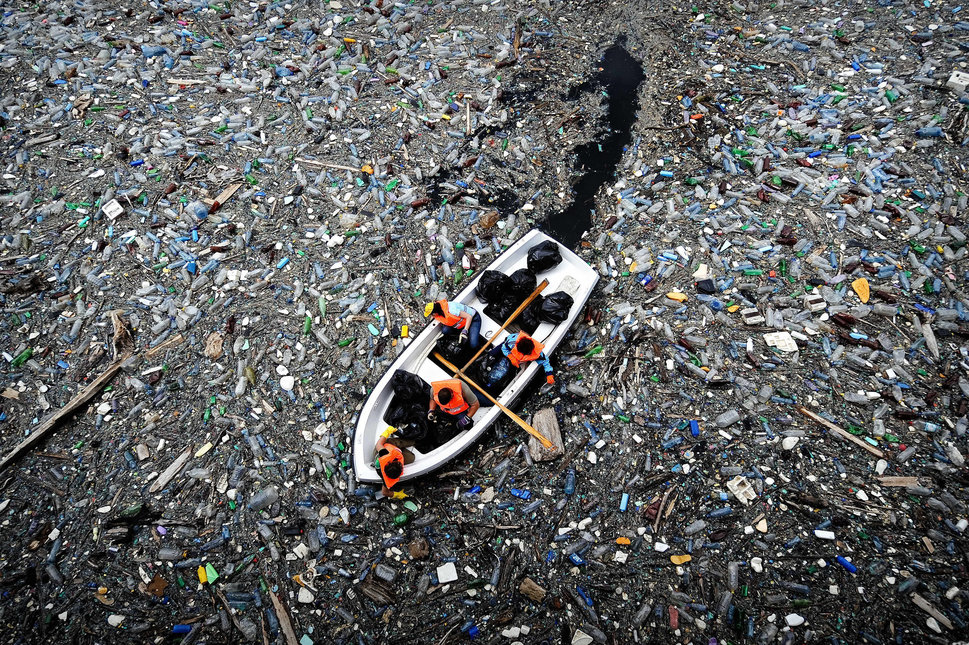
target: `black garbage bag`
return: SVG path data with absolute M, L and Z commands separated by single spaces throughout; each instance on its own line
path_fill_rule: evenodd
M 562 259 L 558 244 L 552 240 L 548 240 L 530 248 L 527 255 L 527 263 L 528 269 L 537 274 L 548 270 L 554 267 L 560 263 Z
M 407 399 L 412 399 L 419 402 L 422 398 L 425 404 L 428 402 L 432 391 L 430 385 L 417 375 L 398 368 L 391 378 L 391 386 L 395 394 Z
M 559 291 L 545 297 L 542 303 L 539 317 L 541 321 L 556 324 L 560 323 L 566 320 L 574 303 L 573 299 L 567 292 Z
M 467 345 L 463 346 L 460 341 L 460 335 L 456 333 L 444 334 L 443 333 L 435 348 L 444 358 L 453 363 L 461 364 L 464 356 L 467 350 Z
M 511 283 L 509 277 L 499 271 L 489 270 L 485 270 L 482 274 L 476 286 L 476 293 L 481 300 L 487 303 L 498 301 L 510 289 Z
M 490 350 L 477 360 L 472 368 L 477 382 L 484 387 L 493 397 L 497 398 L 507 386 L 518 372 L 513 368 L 508 370 L 504 376 L 491 385 L 490 380 L 491 371 L 501 362 L 506 359 L 500 351 L 492 353 Z M 488 407 L 493 405 L 491 401 L 479 394 L 478 398 L 482 407 Z
M 415 374 L 399 369 L 392 375 L 391 384 L 394 395 L 383 418 L 386 423 L 397 428 L 400 436 L 406 439 L 421 441 L 428 436 L 429 426 L 427 418 L 427 413 L 432 390 L 429 384 Z
M 491 353 L 495 346 L 492 347 L 478 358 L 472 365 L 466 373 L 478 383 L 482 385 L 486 384 L 487 380 L 487 376 L 490 372 L 492 367 L 500 358 L 500 352 Z M 484 398 L 479 396 L 479 402 L 484 406 Z
M 484 310 L 484 314 L 493 320 L 504 323 L 517 307 L 520 301 L 516 301 L 512 298 L 507 298 L 502 300 L 494 302 L 488 304 Z
M 539 294 L 519 316 L 516 321 L 519 327 L 528 334 L 533 334 L 541 322 L 541 314 L 544 298 Z
M 398 430 L 398 435 L 402 438 L 420 442 L 428 436 L 429 424 L 427 417 L 428 403 L 420 404 L 395 395 L 384 416 L 384 421 Z
M 515 271 L 509 277 L 511 283 L 508 288 L 507 295 L 509 300 L 514 299 L 514 306 L 516 307 L 535 290 L 537 283 L 537 279 L 535 273 L 528 269 L 524 268 Z

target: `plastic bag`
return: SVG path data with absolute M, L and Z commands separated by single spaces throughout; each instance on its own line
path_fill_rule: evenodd
M 487 270 L 482 273 L 476 287 L 476 292 L 478 297 L 483 301 L 487 303 L 499 301 L 505 293 L 509 290 L 511 283 L 509 277 L 499 271 Z
M 435 349 L 445 358 L 449 361 L 459 365 L 463 364 L 473 356 L 475 350 L 471 349 L 471 342 L 462 343 L 460 340 L 460 334 L 455 332 L 442 334 L 437 343 Z
M 417 375 L 401 369 L 397 369 L 391 379 L 391 386 L 395 394 L 403 398 L 418 401 L 424 399 L 425 403 L 429 400 L 431 393 L 431 387 L 421 378 Z
M 513 299 L 516 307 L 535 290 L 537 283 L 537 279 L 535 273 L 528 269 L 522 268 L 514 272 L 509 276 L 510 282 L 507 293 L 509 301 Z
M 420 441 L 428 436 L 429 424 L 427 417 L 428 403 L 420 404 L 395 395 L 389 406 L 383 418 L 386 423 L 397 428 L 400 438 L 416 441 Z
M 491 351 L 486 351 L 481 357 L 472 364 L 469 375 L 481 385 L 486 385 L 487 381 L 487 377 L 494 365 L 500 360 L 501 356 L 500 352 L 494 353 Z M 483 407 L 485 399 L 479 397 L 479 401 Z M 491 394 L 496 394 L 492 390 Z
M 533 334 L 541 322 L 541 314 L 544 298 L 539 294 L 519 316 L 516 320 L 519 327 L 528 334 Z
M 554 267 L 560 263 L 562 259 L 558 244 L 550 239 L 546 241 L 534 246 L 529 249 L 527 256 L 527 263 L 528 269 L 537 274 L 548 270 Z
M 500 351 L 487 351 L 472 366 L 473 377 L 479 385 L 483 386 L 493 397 L 499 397 L 505 388 L 511 381 L 517 372 L 514 368 L 508 369 L 506 374 L 494 383 L 490 383 L 493 369 L 503 361 L 508 361 Z M 491 401 L 476 391 L 481 408 L 494 406 Z
M 504 300 L 493 302 L 488 304 L 483 313 L 488 317 L 500 323 L 504 323 L 517 307 L 518 303 L 509 298 Z
M 540 321 L 556 324 L 563 322 L 567 319 L 574 303 L 573 298 L 567 293 L 563 291 L 559 291 L 544 298 L 539 315 Z
M 392 375 L 391 384 L 394 395 L 383 418 L 385 422 L 397 428 L 400 436 L 406 439 L 420 441 L 426 437 L 429 429 L 426 417 L 431 393 L 430 385 L 415 374 L 399 369 Z

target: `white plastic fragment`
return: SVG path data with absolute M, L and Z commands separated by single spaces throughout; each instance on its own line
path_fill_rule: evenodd
M 764 334 L 764 339 L 768 346 L 776 347 L 782 351 L 788 353 L 797 351 L 798 348 L 790 332 L 773 332 L 771 333 Z
M 805 622 L 805 618 L 799 614 L 793 613 L 785 616 L 785 620 L 786 624 L 790 627 L 796 627 L 801 625 Z
M 737 475 L 726 484 L 729 491 L 742 503 L 746 506 L 752 501 L 756 499 L 757 495 L 752 485 L 747 478 L 741 475 Z
M 446 584 L 458 580 L 457 570 L 455 564 L 452 562 L 447 562 L 437 567 L 436 571 L 439 583 L 442 584 Z
M 116 199 L 111 199 L 102 206 L 102 211 L 109 219 L 114 220 L 124 213 L 124 209 Z
M 950 75 L 945 85 L 958 93 L 962 93 L 966 91 L 967 87 L 969 87 L 969 73 L 961 70 L 953 70 Z

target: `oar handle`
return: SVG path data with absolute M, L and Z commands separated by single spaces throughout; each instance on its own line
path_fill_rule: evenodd
M 458 376 L 480 392 L 497 407 L 530 434 L 539 440 L 546 449 L 552 449 L 555 445 L 546 437 L 512 411 L 502 404 L 461 370 L 451 363 L 438 352 L 434 352 L 433 356 Z

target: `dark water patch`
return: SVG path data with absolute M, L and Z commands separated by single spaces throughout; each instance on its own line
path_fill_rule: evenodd
M 577 147 L 574 151 L 577 157 L 575 171 L 584 174 L 574 186 L 574 199 L 569 207 L 548 217 L 547 227 L 562 243 L 574 248 L 580 240 L 583 233 L 591 227 L 595 196 L 602 185 L 614 177 L 616 167 L 621 158 L 625 148 L 631 142 L 631 129 L 636 119 L 638 87 L 644 79 L 643 67 L 625 50 L 623 38 L 605 51 L 599 70 L 591 80 L 570 90 L 569 99 L 580 100 L 585 92 L 601 89 L 607 94 L 608 112 L 604 125 L 608 126 L 602 138 Z
M 430 200 L 426 207 L 432 210 L 439 209 L 446 199 L 448 203 L 454 204 L 459 203 L 463 195 L 477 199 L 479 204 L 478 210 L 484 212 L 492 210 L 498 211 L 503 217 L 518 211 L 524 203 L 521 197 L 513 190 L 494 185 L 483 185 L 472 182 L 462 187 L 463 180 L 450 170 L 442 168 L 427 187 L 427 195 Z M 457 192 L 446 187 L 444 183 L 450 183 L 458 188 Z
M 521 82 L 516 88 L 512 89 L 503 90 L 497 99 L 500 104 L 516 108 L 521 108 L 534 103 L 537 97 L 539 88 L 535 85 L 528 86 Z

